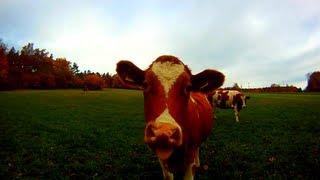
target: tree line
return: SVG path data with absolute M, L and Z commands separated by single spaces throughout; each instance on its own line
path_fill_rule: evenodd
M 13 47 L 9 48 L 0 38 L 0 90 L 21 89 L 46 89 L 69 88 L 85 88 L 91 90 L 96 90 L 104 88 L 130 88 L 122 84 L 117 74 L 113 75 L 106 73 L 101 74 L 97 72 L 92 72 L 88 70 L 81 72 L 78 65 L 76 63 L 72 63 L 65 58 L 54 58 L 52 54 L 45 49 L 35 48 L 33 43 L 29 43 L 22 47 L 21 50 L 17 50 Z M 292 86 L 280 87 L 280 85 L 274 84 L 270 86 L 272 87 L 243 89 L 242 90 L 254 92 L 301 92 L 301 89 Z M 308 84 L 305 91 L 311 92 L 315 91 L 320 92 L 320 70 L 307 74 Z M 226 89 L 241 89 L 236 82 L 234 86 Z
M 236 82 L 232 87 L 227 87 L 222 89 L 233 90 L 237 90 L 247 92 L 261 93 L 266 92 L 311 92 L 320 92 L 320 71 L 315 71 L 311 73 L 308 73 L 307 76 L 307 85 L 305 89 L 299 88 L 296 87 L 292 85 L 288 85 L 282 86 L 280 84 L 272 83 L 270 87 L 254 88 L 244 88 L 240 87 Z
M 227 87 L 223 89 L 230 90 L 236 90 L 246 92 L 260 93 L 279 92 L 292 92 L 292 93 L 297 92 L 301 92 L 304 91 L 300 88 L 294 87 L 296 86 L 290 85 L 282 86 L 278 84 L 271 84 L 271 86 L 270 87 L 254 88 L 244 88 L 240 87 L 237 83 L 233 83 L 235 84 L 231 87 Z
M 21 89 L 46 89 L 69 88 L 81 88 L 85 87 L 92 90 L 95 89 L 100 89 L 108 87 L 111 88 L 126 88 L 121 83 L 117 75 L 112 75 L 109 73 L 105 73 L 101 74 L 97 72 L 92 72 L 88 70 L 81 72 L 78 65 L 76 63 L 72 63 L 65 58 L 53 58 L 53 55 L 49 53 L 46 49 L 34 48 L 34 43 L 29 43 L 22 47 L 21 50 L 17 50 L 13 47 L 10 48 L 0 40 L 0 90 Z

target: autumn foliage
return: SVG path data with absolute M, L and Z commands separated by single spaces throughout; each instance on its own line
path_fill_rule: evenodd
M 91 75 L 87 75 L 84 79 L 84 86 L 85 86 L 90 90 L 99 90 L 103 88 L 104 86 L 105 88 L 105 83 L 103 79 L 103 78 L 96 74 L 89 74 Z
M 6 45 L 0 41 L 0 90 L 15 89 L 45 89 L 68 88 L 82 88 L 86 85 L 89 90 L 96 90 L 108 87 L 115 87 L 119 88 L 123 87 L 118 80 L 112 79 L 116 76 L 112 76 L 108 73 L 99 74 L 89 70 L 80 72 L 76 63 L 72 63 L 65 58 L 53 58 L 53 55 L 43 49 L 34 48 L 32 42 L 22 47 L 21 51 L 16 51 L 14 47 L 9 50 Z
M 320 92 L 320 71 L 316 71 L 312 73 L 309 76 L 308 80 L 308 84 L 306 88 L 306 91 L 313 92 Z
M 2 47 L 0 47 L 0 87 L 2 86 L 6 86 L 8 82 L 8 71 L 9 69 L 8 62 L 7 58 L 5 54 L 5 49 Z

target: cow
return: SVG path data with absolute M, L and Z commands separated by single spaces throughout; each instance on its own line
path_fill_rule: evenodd
M 224 109 L 233 109 L 235 114 L 236 122 L 239 122 L 239 114 L 241 109 L 246 108 L 246 100 L 250 98 L 249 96 L 246 96 L 242 93 L 236 90 L 224 90 L 221 89 L 214 91 L 212 95 L 212 102 L 213 106 Z
M 197 167 L 200 167 L 199 156 L 199 149 L 200 145 L 210 134 L 214 123 L 213 114 L 213 108 L 207 98 L 206 94 L 220 87 L 224 81 L 224 76 L 221 72 L 210 69 L 205 70 L 197 74 L 193 75 L 187 66 L 175 56 L 168 55 L 164 55 L 157 58 L 146 70 L 142 70 L 131 62 L 126 60 L 118 61 L 116 70 L 122 82 L 126 85 L 143 89 L 144 101 L 144 115 L 146 124 L 144 131 L 144 141 L 151 150 L 155 152 L 159 160 L 161 166 L 164 179 L 173 179 L 175 173 L 183 174 L 185 179 L 193 179 Z
M 86 94 L 88 90 L 89 90 L 87 85 L 84 85 L 83 90 L 84 94 Z

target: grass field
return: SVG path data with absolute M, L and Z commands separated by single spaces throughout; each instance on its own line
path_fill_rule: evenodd
M 36 177 L 61 179 L 66 177 L 73 178 L 81 177 L 90 178 L 150 179 L 161 179 L 162 175 L 160 166 L 156 157 L 146 146 L 143 142 L 143 131 L 144 127 L 143 112 L 143 97 L 140 91 L 107 89 L 103 91 L 91 91 L 86 94 L 79 90 L 32 90 L 5 92 L 0 92 L 0 177 L 11 178 L 21 178 Z M 196 179 L 227 178 L 286 178 L 290 177 L 311 178 L 320 178 L 320 94 L 251 94 L 251 98 L 248 102 L 248 108 L 241 112 L 240 123 L 235 122 L 234 115 L 231 110 L 218 110 L 215 127 L 211 135 L 202 146 L 200 160 L 202 165 L 207 165 L 209 169 L 197 171 Z

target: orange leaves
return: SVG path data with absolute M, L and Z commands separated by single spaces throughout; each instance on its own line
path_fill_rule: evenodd
M 96 90 L 101 89 L 105 86 L 105 82 L 104 82 L 103 78 L 96 74 L 90 74 L 84 77 L 84 85 L 90 90 Z
M 8 78 L 8 71 L 9 69 L 7 57 L 6 57 L 4 49 L 0 48 L 0 87 L 1 85 L 1 84 L 6 83 Z

